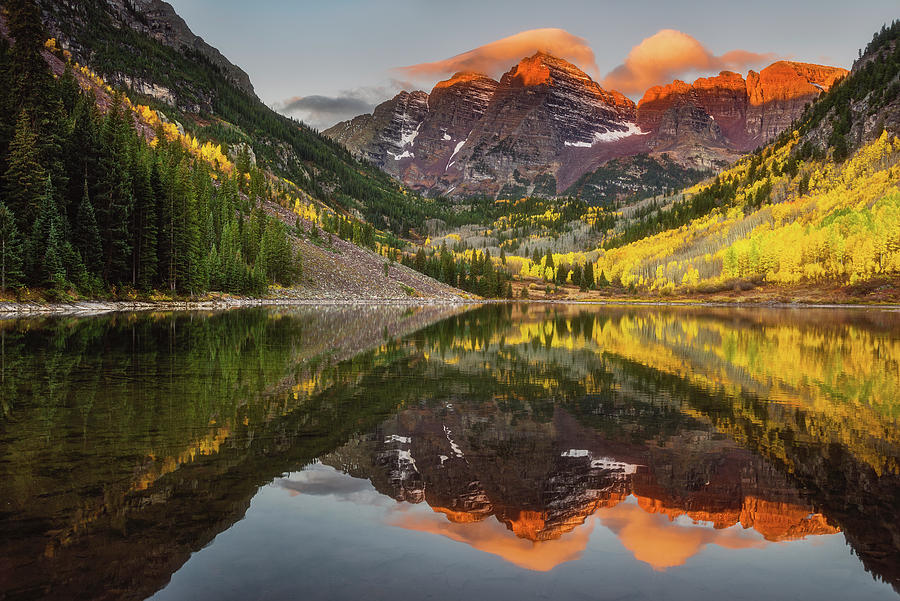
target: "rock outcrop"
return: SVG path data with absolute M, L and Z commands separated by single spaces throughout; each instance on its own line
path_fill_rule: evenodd
M 247 73 L 229 61 L 222 53 L 195 34 L 169 3 L 162 0 L 84 0 L 77 2 L 70 0 L 41 0 L 40 4 L 51 16 L 47 23 L 53 35 L 72 51 L 76 59 L 85 64 L 90 64 L 91 48 L 82 48 L 80 41 L 70 28 L 75 22 L 92 20 L 96 14 L 89 11 L 100 8 L 109 15 L 113 26 L 119 28 L 126 27 L 154 39 L 164 45 L 179 51 L 195 53 L 216 67 L 229 82 L 255 99 L 255 92 Z M 162 89 L 158 82 L 148 82 L 134 78 L 134 74 L 106 74 L 118 83 L 134 86 L 137 91 L 173 105 L 169 90 Z
M 106 0 L 107 3 L 124 24 L 139 32 L 143 33 L 165 45 L 178 50 L 186 48 L 198 53 L 218 68 L 228 80 L 241 90 L 255 97 L 255 93 L 249 77 L 246 72 L 232 63 L 218 50 L 193 33 L 189 27 L 169 3 L 162 0 Z
M 750 71 L 746 79 L 738 73 L 724 71 L 717 76 L 698 79 L 690 85 L 678 80 L 669 85 L 650 88 L 638 104 L 637 123 L 643 130 L 652 132 L 651 147 L 672 150 L 696 144 L 696 140 L 684 137 L 697 131 L 697 118 L 715 121 L 721 134 L 707 139 L 710 147 L 721 147 L 741 153 L 749 151 L 764 144 L 776 136 L 802 114 L 804 107 L 848 73 L 843 69 L 795 62 L 779 61 L 758 72 Z

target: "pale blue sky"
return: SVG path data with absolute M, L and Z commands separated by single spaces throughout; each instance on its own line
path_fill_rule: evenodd
M 527 29 L 557 27 L 585 39 L 594 51 L 601 75 L 621 64 L 631 48 L 663 28 L 676 29 L 692 36 L 717 55 L 736 49 L 777 55 L 803 61 L 849 67 L 858 50 L 882 24 L 900 16 L 897 0 L 857 0 L 852 2 L 829 0 L 684 1 L 614 0 L 529 0 L 507 1 L 481 0 L 313 0 L 291 1 L 263 0 L 169 0 L 191 28 L 249 73 L 259 96 L 273 106 L 293 97 L 341 97 L 370 104 L 390 96 L 397 89 L 395 67 L 444 59 Z M 304 115 L 320 127 L 338 118 L 335 114 Z M 340 108 L 352 112 L 357 108 L 351 101 Z M 427 90 L 433 82 L 420 83 Z

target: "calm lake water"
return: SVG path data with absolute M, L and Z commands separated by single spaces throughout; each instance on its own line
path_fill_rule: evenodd
M 371 599 L 525 600 L 530 599 L 818 599 L 897 599 L 900 571 L 900 312 L 869 310 L 706 309 L 521 305 L 494 305 L 470 310 L 385 307 L 239 310 L 221 313 L 129 314 L 0 322 L 0 599 L 212 599 L 220 600 Z

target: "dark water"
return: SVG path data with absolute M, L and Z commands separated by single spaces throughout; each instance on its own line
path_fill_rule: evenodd
M 900 312 L 878 311 L 491 306 L 466 312 L 435 309 L 345 308 L 113 316 L 0 322 L 0 599 L 758 599 L 895 599 L 900 580 Z

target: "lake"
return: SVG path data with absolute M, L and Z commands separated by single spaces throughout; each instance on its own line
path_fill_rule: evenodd
M 200 599 L 235 600 L 328 599 L 674 599 L 896 599 L 900 579 L 900 312 L 874 309 L 705 308 L 500 304 L 472 308 L 377 306 L 246 309 L 205 313 L 130 313 L 1 321 L 0 331 L 0 599 Z

